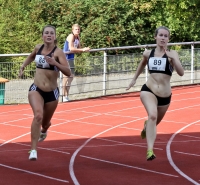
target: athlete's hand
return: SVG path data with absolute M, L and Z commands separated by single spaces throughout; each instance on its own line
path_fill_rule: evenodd
M 44 56 L 45 59 L 47 63 L 49 63 L 51 65 L 55 65 L 56 61 L 54 57 L 54 54 L 52 53 L 51 57 L 47 56 Z
M 169 49 L 165 49 L 165 52 L 168 57 L 172 59 L 174 59 L 175 55 L 174 57 L 174 53 L 171 49 L 171 52 Z
M 86 47 L 81 50 L 84 52 L 86 52 L 90 50 L 90 48 L 88 47 Z
M 19 72 L 18 76 L 20 79 L 23 74 L 25 67 L 23 66 L 21 66 Z
M 135 85 L 136 81 L 134 78 L 130 83 L 128 87 L 125 89 L 128 90 Z

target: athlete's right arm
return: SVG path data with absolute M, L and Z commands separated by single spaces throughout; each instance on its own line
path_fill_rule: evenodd
M 147 63 L 147 62 L 150 52 L 149 50 L 145 50 L 143 53 L 143 57 L 140 63 L 139 64 L 135 74 L 134 75 L 134 76 L 128 87 L 125 89 L 128 90 L 135 85 L 136 81 L 138 77 L 143 71 Z
M 39 47 L 41 46 L 39 45 L 37 45 L 31 53 L 25 60 L 21 66 L 19 71 L 19 75 L 17 76 L 21 77 L 23 74 L 25 67 L 31 63 L 33 60 L 34 62 L 35 57 Z
M 71 53 L 73 53 L 86 52 L 90 50 L 90 48 L 88 47 L 81 48 L 80 46 L 82 45 L 79 43 L 80 44 L 79 47 L 75 48 L 77 47 L 74 47 L 74 36 L 75 35 L 71 34 L 67 37 L 67 41 L 69 42 L 69 49 Z M 80 40 L 79 41 L 80 43 Z

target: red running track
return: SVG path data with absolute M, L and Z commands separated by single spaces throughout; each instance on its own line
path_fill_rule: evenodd
M 135 185 L 133 184 L 148 185 L 152 184 L 159 185 L 175 185 L 179 184 L 183 185 L 200 184 L 200 175 L 199 171 L 200 157 L 200 116 L 199 112 L 200 108 L 200 85 L 189 86 L 173 88 L 173 93 L 171 105 L 166 115 L 157 128 L 157 137 L 154 151 L 157 157 L 154 161 L 146 161 L 146 140 L 140 139 L 140 133 L 147 115 L 144 108 L 140 102 L 139 93 L 131 93 L 123 95 L 110 96 L 96 99 L 91 99 L 64 103 L 60 103 L 52 120 L 52 125 L 49 130 L 47 140 L 38 144 L 38 161 L 28 161 L 30 146 L 30 127 L 33 116 L 32 111 L 29 105 L 6 105 L 0 106 L 0 172 L 1 176 L 0 181 L 0 185 L 42 185 L 46 184 L 51 185 L 73 184 L 78 185 Z

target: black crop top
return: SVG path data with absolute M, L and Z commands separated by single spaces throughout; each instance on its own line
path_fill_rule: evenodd
M 43 47 L 44 49 L 44 44 L 43 44 L 38 51 L 36 55 L 35 60 L 37 68 L 45 69 L 50 70 L 59 71 L 59 70 L 56 66 L 52 65 L 51 65 L 48 63 L 46 61 L 43 54 L 42 56 L 41 54 Z M 51 56 L 53 52 L 54 54 L 55 49 L 56 51 L 57 46 L 55 46 L 52 51 L 48 54 L 46 56 L 52 57 Z
M 150 54 L 148 61 L 148 69 L 150 74 L 153 73 L 161 73 L 166 74 L 172 76 L 172 74 L 173 70 L 174 70 L 172 65 L 170 63 L 168 58 L 166 54 L 165 54 L 161 57 L 154 57 L 154 55 L 155 49 L 153 49 Z

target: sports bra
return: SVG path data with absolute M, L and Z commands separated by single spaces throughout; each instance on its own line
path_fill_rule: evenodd
M 37 69 L 38 68 L 50 70 L 56 71 L 60 71 L 59 70 L 56 66 L 52 65 L 51 65 L 48 63 L 46 61 L 44 57 L 44 55 L 41 54 L 43 47 L 44 49 L 44 43 L 40 48 L 36 54 L 35 61 Z M 46 56 L 47 56 L 51 57 L 52 53 L 54 53 L 55 49 L 56 51 L 57 46 L 55 46 L 52 51 L 48 54 Z
M 150 54 L 147 65 L 148 65 L 148 69 L 150 74 L 153 73 L 162 73 L 167 75 L 172 76 L 172 74 L 173 70 L 174 70 L 172 65 L 170 63 L 168 58 L 166 54 L 165 54 L 161 57 L 154 57 L 155 49 L 153 49 Z

